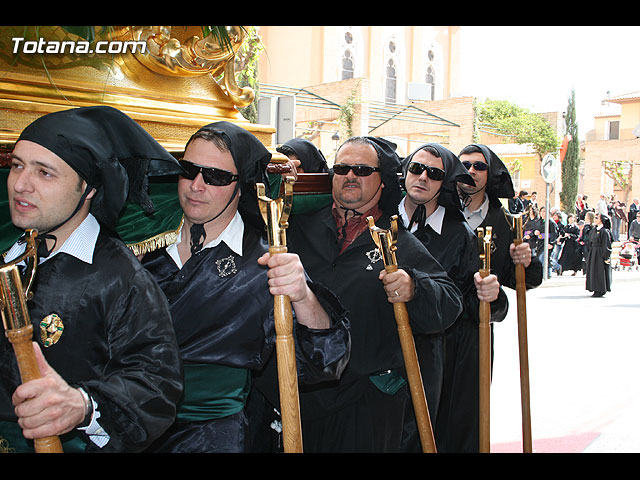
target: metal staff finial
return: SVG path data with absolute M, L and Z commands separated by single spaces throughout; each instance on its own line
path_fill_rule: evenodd
M 292 209 L 293 197 L 293 186 L 295 179 L 291 176 L 286 176 L 284 186 L 284 196 L 276 199 L 272 199 L 266 196 L 264 184 L 260 183 L 256 184 L 258 202 L 263 219 L 265 223 L 268 235 L 269 245 L 273 247 L 280 246 L 286 246 L 286 230 L 288 227 L 288 219 Z
M 22 255 L 0 268 L 0 308 L 5 331 L 21 328 L 31 324 L 30 323 L 25 302 L 33 296 L 31 289 L 35 276 L 37 265 L 37 247 L 35 242 L 37 235 L 37 231 L 29 228 L 25 233 L 26 250 Z M 17 265 L 26 261 L 27 269 L 24 276 L 20 275 Z
M 486 228 L 478 227 L 477 232 L 478 245 L 480 258 L 483 264 L 482 268 L 488 270 L 490 269 L 491 244 L 492 240 L 492 226 L 487 226 Z
M 37 231 L 30 229 L 25 231 L 26 248 L 24 254 L 7 264 L 0 267 L 0 304 L 5 334 L 12 346 L 14 351 L 22 382 L 25 383 L 41 377 L 32 343 L 33 339 L 33 328 L 26 303 L 32 294 L 30 289 L 34 279 L 37 263 L 37 248 L 35 242 Z M 63 452 L 61 441 L 57 435 L 34 439 L 34 448 L 36 453 L 59 453 Z M 23 261 L 27 264 L 26 282 L 23 282 L 17 265 Z
M 395 253 L 397 249 L 397 245 L 398 217 L 395 215 L 390 218 L 390 230 L 382 229 L 376 226 L 373 217 L 369 216 L 367 219 L 371 235 L 382 256 L 385 266 L 397 265 Z
M 523 225 L 522 216 L 525 214 L 517 214 L 513 215 L 513 229 L 515 233 L 515 240 L 522 242 L 523 238 Z

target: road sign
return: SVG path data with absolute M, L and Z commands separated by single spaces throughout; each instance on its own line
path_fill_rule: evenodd
M 543 178 L 546 183 L 553 183 L 555 180 L 558 172 L 559 166 L 559 162 L 556 157 L 551 154 L 547 154 L 543 159 L 541 165 L 541 174 Z

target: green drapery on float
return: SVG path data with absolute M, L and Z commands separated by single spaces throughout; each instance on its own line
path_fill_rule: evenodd
M 177 195 L 177 179 L 173 177 L 159 179 L 150 179 L 149 192 L 155 208 L 153 214 L 147 214 L 136 204 L 127 201 L 117 226 L 117 231 L 121 238 L 132 250 L 137 255 L 143 254 L 176 242 L 176 236 L 180 229 L 183 218 Z M 7 196 L 7 178 L 10 168 L 0 168 L 0 252 L 5 253 L 20 237 L 24 232 L 12 225 Z M 331 194 L 326 193 L 294 195 L 292 214 L 299 214 L 314 211 L 332 202 Z M 269 174 L 271 191 L 276 193 L 280 191 L 281 176 L 277 174 Z

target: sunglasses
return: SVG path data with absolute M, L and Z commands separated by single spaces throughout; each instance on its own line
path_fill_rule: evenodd
M 488 168 L 488 164 L 483 162 L 478 161 L 474 162 L 464 161 L 462 163 L 464 167 L 468 170 L 473 166 L 473 168 L 477 171 L 486 171 Z
M 351 169 L 355 175 L 360 177 L 364 176 L 368 176 L 375 172 L 380 171 L 380 168 L 367 165 L 356 165 L 338 164 L 334 164 L 333 169 L 334 173 L 338 175 L 347 175 Z
M 212 167 L 204 167 L 185 160 L 180 160 L 179 162 L 183 171 L 182 176 L 192 181 L 201 172 L 203 179 L 206 184 L 214 186 L 225 186 L 230 184 L 233 182 L 238 180 L 238 175 L 225 170 Z
M 419 162 L 410 162 L 408 166 L 408 170 L 410 173 L 420 176 L 425 170 L 427 173 L 427 177 L 432 180 L 436 181 L 440 181 L 444 179 L 445 175 L 445 171 L 439 168 L 431 166 L 426 165 Z

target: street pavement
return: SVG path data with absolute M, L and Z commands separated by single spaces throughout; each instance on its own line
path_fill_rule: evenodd
M 533 453 L 640 453 L 640 376 L 640 271 L 613 271 L 612 291 L 601 298 L 593 298 L 585 288 L 585 277 L 579 273 L 575 277 L 569 272 L 561 276 L 553 275 L 539 287 L 527 292 L 527 317 L 531 423 Z M 494 326 L 494 365 L 491 392 L 491 453 L 522 453 L 522 424 L 516 300 L 514 290 L 506 289 L 510 304 L 508 318 Z

